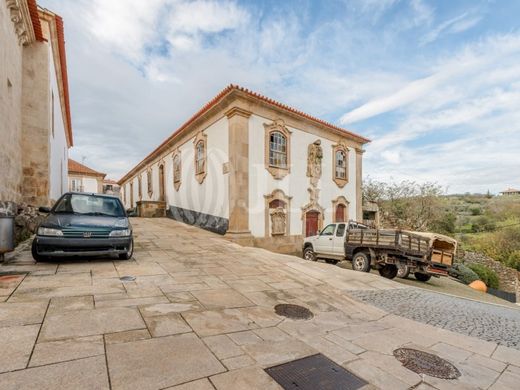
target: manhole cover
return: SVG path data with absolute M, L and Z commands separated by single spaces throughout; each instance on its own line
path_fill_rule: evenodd
M 275 313 L 281 316 L 284 316 L 288 318 L 297 320 L 301 319 L 305 320 L 313 318 L 313 313 L 308 309 L 302 306 L 291 304 L 279 304 L 274 307 Z
M 265 369 L 266 372 L 285 390 L 291 389 L 304 390 L 335 390 L 339 389 L 352 390 L 356 390 L 368 384 L 366 382 L 321 354 L 317 354 L 308 357 Z
M 461 375 L 458 369 L 452 364 L 446 360 L 432 354 L 418 350 L 409 348 L 401 348 L 394 350 L 393 354 L 406 368 L 419 374 L 423 374 L 443 379 L 456 379 Z
M 135 280 L 136 278 L 132 276 L 122 276 L 124 277 L 120 277 L 120 280 L 124 282 L 136 281 Z

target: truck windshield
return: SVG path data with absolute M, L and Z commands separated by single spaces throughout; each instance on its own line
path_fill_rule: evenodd
M 118 199 L 93 195 L 77 194 L 66 194 L 58 201 L 53 210 L 54 213 L 65 214 L 75 214 L 101 216 L 120 217 L 124 217 L 125 215 L 121 203 Z

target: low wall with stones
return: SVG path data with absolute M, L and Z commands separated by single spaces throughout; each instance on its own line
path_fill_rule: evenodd
M 45 217 L 38 212 L 37 208 L 23 203 L 19 203 L 0 201 L 0 215 L 14 217 L 15 246 L 27 239 L 33 234 L 35 233 L 38 226 Z
M 506 266 L 500 262 L 482 254 L 474 252 L 465 252 L 462 261 L 467 264 L 479 264 L 487 267 L 495 271 L 499 279 L 499 289 L 507 292 L 516 293 L 517 297 L 517 302 L 520 302 L 520 289 L 519 272 L 515 269 Z
M 161 201 L 137 201 L 137 215 L 140 217 L 150 218 L 161 217 L 166 217 L 166 203 Z

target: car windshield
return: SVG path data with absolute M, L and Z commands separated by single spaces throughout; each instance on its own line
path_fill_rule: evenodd
M 65 194 L 58 202 L 53 209 L 53 213 L 68 214 L 95 215 L 99 216 L 124 217 L 124 211 L 119 200 L 115 198 L 105 197 L 93 195 L 77 194 Z

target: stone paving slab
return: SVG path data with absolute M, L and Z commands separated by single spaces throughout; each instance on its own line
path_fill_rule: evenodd
M 158 389 L 183 383 L 216 374 L 227 369 L 220 363 L 198 337 L 192 333 L 182 335 L 171 336 L 118 344 L 107 345 L 107 353 L 108 365 L 113 389 Z
M 74 361 L 38 367 L 2 374 L 0 376 L 0 390 L 50 390 L 63 389 L 86 390 L 98 390 L 109 389 L 108 379 L 104 355 Z
M 215 389 L 280 389 L 278 385 L 264 372 L 264 368 L 319 352 L 368 381 L 363 390 L 388 389 L 517 389 L 520 377 L 520 350 L 452 331 L 433 321 L 435 326 L 394 314 L 393 310 L 403 309 L 402 302 L 394 300 L 380 308 L 358 296 L 377 294 L 390 297 L 412 294 L 416 290 L 372 274 L 360 273 L 319 262 L 308 262 L 292 256 L 275 254 L 262 249 L 242 247 L 211 233 L 167 219 L 134 219 L 135 255 L 133 260 L 65 260 L 52 264 L 34 264 L 29 251 L 20 251 L 12 263 L 0 269 L 27 273 L 6 296 L 0 296 L 0 388 L 113 388 L 202 390 Z M 460 369 L 462 377 L 452 381 L 420 376 L 403 367 L 392 355 L 394 349 L 403 346 L 420 349 L 446 358 Z M 315 314 L 311 320 L 293 320 L 277 315 L 273 307 L 280 303 L 294 303 L 308 308 Z M 439 307 L 436 295 L 422 301 L 407 300 L 412 310 L 433 314 Z M 490 319 L 474 316 L 475 328 L 489 326 Z M 120 276 L 134 276 L 135 280 L 122 282 Z

